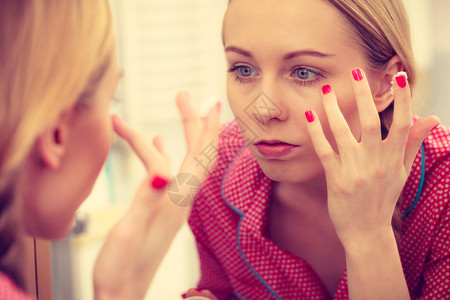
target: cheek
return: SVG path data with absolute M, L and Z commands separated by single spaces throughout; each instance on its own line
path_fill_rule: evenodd
M 92 137 L 91 141 L 93 145 L 92 148 L 94 154 L 95 152 L 95 158 L 93 154 L 93 160 L 95 160 L 94 167 L 95 165 L 94 175 L 96 179 L 105 161 L 111 145 L 112 135 L 112 125 L 111 120 L 109 114 L 102 117 L 102 119 L 98 121 L 97 129 L 95 133 Z
M 235 117 L 242 119 L 246 117 L 243 113 L 245 110 L 245 108 L 248 104 L 248 98 L 249 98 L 248 94 L 243 91 L 242 85 L 235 81 L 233 77 L 229 74 L 227 78 L 227 96 L 230 107 Z
M 102 113 L 90 119 L 84 128 L 86 132 L 84 137 L 78 148 L 81 154 L 73 162 L 79 164 L 79 173 L 84 175 L 84 183 L 79 183 L 83 185 L 83 196 L 87 196 L 90 192 L 102 168 L 110 148 L 112 136 L 112 125 L 109 113 Z

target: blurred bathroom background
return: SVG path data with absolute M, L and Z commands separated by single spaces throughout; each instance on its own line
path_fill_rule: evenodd
M 221 40 L 222 18 L 226 8 L 227 0 L 111 0 L 116 22 L 120 59 L 124 75 L 111 108 L 112 113 L 118 113 L 139 129 L 150 139 L 157 134 L 163 135 L 167 149 L 173 160 L 172 170 L 175 175 L 186 149 L 182 124 L 175 103 L 175 94 L 181 90 L 188 90 L 200 111 L 205 111 L 220 98 L 223 104 L 222 121 L 232 120 L 232 115 L 227 103 L 225 89 L 226 67 Z M 52 270 L 52 299 L 79 300 L 93 299 L 92 284 L 92 272 L 95 259 L 107 233 L 124 212 L 134 197 L 134 192 L 144 175 L 143 167 L 125 143 L 115 140 L 103 171 L 91 195 L 80 209 L 77 224 L 70 237 L 51 244 Z M 420 115 L 435 114 L 441 118 L 443 124 L 450 124 L 450 96 L 447 91 L 450 84 L 450 0 L 404 0 L 410 16 L 415 53 L 420 69 L 420 83 L 415 94 L 415 113 Z M 199 266 L 193 238 L 187 225 L 179 232 L 148 291 L 146 299 L 181 299 L 181 294 L 195 285 L 199 277 Z

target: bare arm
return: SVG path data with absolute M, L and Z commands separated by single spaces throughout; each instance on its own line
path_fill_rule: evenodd
M 143 137 L 123 120 L 115 116 L 113 120 L 114 129 L 117 134 L 128 142 L 147 170 L 147 175 L 140 185 L 133 202 L 125 215 L 111 231 L 98 257 L 94 271 L 94 281 L 95 299 L 143 299 L 157 269 L 177 232 L 185 221 L 189 208 L 174 205 L 168 197 L 167 186 L 171 177 L 169 165 L 169 159 L 160 138 L 155 138 L 152 143 L 147 143 Z M 183 118 L 188 148 L 188 152 L 181 168 L 180 172 L 190 172 L 202 180 L 204 171 L 192 169 L 195 165 L 193 159 L 207 144 L 217 139 L 219 127 L 219 105 L 214 106 L 205 118 L 201 118 L 191 106 L 185 94 L 179 94 L 177 101 Z

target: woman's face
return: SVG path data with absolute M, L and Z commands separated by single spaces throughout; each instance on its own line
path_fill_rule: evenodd
M 61 133 L 64 146 L 64 152 L 57 168 L 37 167 L 27 185 L 29 190 L 24 197 L 24 221 L 27 232 L 31 235 L 51 239 L 60 238 L 66 235 L 72 227 L 76 211 L 84 200 L 90 193 L 107 156 L 110 147 L 112 134 L 112 124 L 110 114 L 110 103 L 118 84 L 121 73 L 117 58 L 117 49 L 114 50 L 111 61 L 91 98 L 86 100 L 86 104 L 76 105 L 68 111 L 61 126 Z
M 316 111 L 329 141 L 336 149 L 323 107 L 321 97 L 321 87 L 326 84 L 330 84 L 337 94 L 340 107 L 354 135 L 358 138 L 360 131 L 355 98 L 352 88 L 351 70 L 356 67 L 363 68 L 368 76 L 371 87 L 377 84 L 371 77 L 367 67 L 368 63 L 362 51 L 351 39 L 352 32 L 345 20 L 333 6 L 324 1 L 318 0 L 233 0 L 229 6 L 224 22 L 224 41 L 229 70 L 227 81 L 227 92 L 230 105 L 252 152 L 266 175 L 273 180 L 287 182 L 304 182 L 315 178 L 323 174 L 323 169 L 314 149 L 306 128 L 304 112 L 309 109 Z

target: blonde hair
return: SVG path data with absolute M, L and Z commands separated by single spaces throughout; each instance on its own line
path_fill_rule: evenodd
M 416 82 L 416 66 L 413 54 L 408 17 L 402 0 L 326 0 L 339 10 L 354 31 L 354 40 L 361 48 L 364 52 L 370 64 L 371 69 L 376 72 L 382 70 L 393 56 L 396 55 L 401 59 L 403 71 L 407 71 L 409 84 L 412 90 Z M 390 127 L 392 122 L 393 112 L 393 102 L 386 110 L 380 113 L 380 118 L 382 122 L 382 130 L 383 138 L 387 136 Z
M 8 272 L 3 259 L 13 244 L 11 234 L 8 230 L 12 221 L 10 217 L 14 201 L 14 185 L 23 161 L 27 158 L 38 135 L 63 111 L 81 101 L 87 101 L 109 63 L 114 44 L 112 20 L 108 0 L 1 0 L 0 6 L 0 180 L 0 271 Z M 10 274 L 16 281 L 20 281 L 14 274 Z

